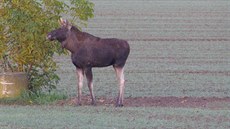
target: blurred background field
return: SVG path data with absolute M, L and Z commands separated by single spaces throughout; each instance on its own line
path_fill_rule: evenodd
M 218 1 L 214 0 L 188 1 L 190 0 L 145 0 L 141 1 L 135 0 L 128 0 L 124 1 L 120 0 L 113 1 L 101 0 L 92 0 L 95 4 L 95 17 L 89 21 L 88 27 L 82 30 L 100 37 L 107 38 L 112 37 L 125 39 L 129 41 L 131 48 L 131 52 L 126 65 L 126 84 L 125 97 L 158 96 L 174 96 L 181 97 L 185 96 L 200 97 L 230 97 L 230 43 L 230 2 L 225 0 Z M 97 96 L 116 97 L 118 90 L 114 71 L 112 67 L 106 68 L 93 68 L 94 76 L 95 94 Z M 58 88 L 66 91 L 71 96 L 75 96 L 76 92 L 76 87 L 77 81 L 75 75 L 75 69 L 71 62 L 70 56 L 57 56 L 56 59 L 60 67 L 58 72 L 61 77 L 61 82 Z M 85 82 L 84 90 L 84 94 L 89 94 L 88 89 Z

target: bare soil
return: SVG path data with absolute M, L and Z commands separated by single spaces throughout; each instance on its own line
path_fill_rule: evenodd
M 124 106 L 127 107 L 172 107 L 177 108 L 175 107 L 192 108 L 202 108 L 221 109 L 230 108 L 230 97 L 221 98 L 213 97 L 199 97 L 201 98 L 195 97 L 140 97 L 132 98 L 134 97 L 129 97 L 124 99 Z M 97 98 L 96 103 L 97 101 L 97 106 L 113 106 L 115 103 L 115 99 L 113 98 L 99 97 L 101 98 Z M 70 99 L 58 101 L 57 104 L 58 105 L 60 106 L 65 105 L 75 105 L 75 102 L 77 102 L 77 99 L 75 98 L 70 98 Z M 90 97 L 91 96 L 83 96 L 82 99 L 82 105 L 90 105 L 91 100 Z

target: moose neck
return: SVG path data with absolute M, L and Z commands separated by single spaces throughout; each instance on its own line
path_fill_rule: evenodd
M 67 49 L 68 50 L 72 53 L 75 53 L 84 41 L 85 39 L 83 32 L 82 32 L 75 27 L 73 26 L 69 32 L 68 33 L 67 39 L 66 40 L 62 42 L 62 47 Z

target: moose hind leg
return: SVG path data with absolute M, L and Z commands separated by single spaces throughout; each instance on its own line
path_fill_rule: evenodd
M 86 68 L 85 71 L 86 76 L 89 90 L 90 91 L 90 95 L 92 100 L 91 104 L 94 105 L 96 105 L 95 98 L 93 91 L 93 79 L 92 68 Z
M 84 74 L 83 69 L 77 68 L 76 70 L 78 82 L 78 102 L 75 104 L 81 105 L 81 101 L 82 91 L 83 84 Z
M 122 67 L 114 67 L 117 77 L 119 84 L 119 93 L 117 99 L 116 106 L 118 107 L 122 107 L 123 105 L 124 93 L 124 89 L 125 85 L 123 84 L 125 84 L 124 73 L 124 68 Z

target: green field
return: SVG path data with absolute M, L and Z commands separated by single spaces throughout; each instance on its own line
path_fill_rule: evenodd
M 112 37 L 126 39 L 130 43 L 131 51 L 125 69 L 126 82 L 125 97 L 170 97 L 214 97 L 223 98 L 230 97 L 230 0 L 224 0 L 124 0 L 92 0 L 95 4 L 95 17 L 89 21 L 88 27 L 83 30 L 100 37 Z M 225 103 L 217 102 L 218 108 L 200 107 L 164 107 L 160 106 L 146 107 L 131 107 L 115 108 L 112 104 L 111 106 L 99 105 L 95 107 L 86 105 L 79 107 L 74 107 L 71 105 L 57 106 L 59 105 L 24 106 L 14 105 L 12 106 L 0 105 L 0 128 L 6 129 L 11 128 L 16 129 L 29 128 L 33 129 L 52 128 L 72 128 L 83 129 L 87 128 L 110 129 L 141 128 L 172 129 L 226 129 L 230 128 L 230 103 Z M 115 98 L 118 93 L 118 87 L 114 71 L 112 67 L 93 69 L 94 77 L 95 97 Z M 70 56 L 56 56 L 55 59 L 58 62 L 59 68 L 57 72 L 61 78 L 61 83 L 57 86 L 59 90 L 66 92 L 69 98 L 76 96 L 76 86 L 77 82 L 75 74 L 75 69 L 71 62 Z M 88 96 L 89 92 L 85 82 L 84 85 L 83 94 Z
M 83 30 L 100 37 L 115 37 L 125 39 L 129 41 L 131 48 L 131 52 L 126 67 L 126 96 L 138 97 L 143 96 L 191 96 L 204 97 L 202 96 L 230 97 L 230 46 L 229 42 L 230 38 L 230 17 L 229 10 L 230 2 L 225 0 L 218 1 L 208 0 L 195 1 L 183 0 L 165 0 L 161 1 L 155 0 L 143 0 L 145 1 L 131 0 L 123 1 L 121 0 L 115 1 L 95 0 L 95 18 L 90 21 L 88 27 Z M 103 96 L 117 96 L 117 88 L 115 75 L 112 67 L 100 69 L 94 69 L 94 80 L 96 95 Z M 75 70 L 72 64 L 69 55 L 65 57 L 57 57 L 60 67 L 59 73 L 62 78 L 59 88 L 63 88 L 71 95 L 75 95 L 76 87 L 76 83 Z M 86 85 L 85 91 L 88 95 L 88 89 Z
M 82 107 L 72 107 L 64 106 L 66 107 L 40 106 L 10 106 L 0 106 L 0 125 L 1 129 L 10 128 L 14 129 L 18 128 L 45 129 L 66 129 L 74 128 L 79 129 L 86 129 L 90 128 L 95 129 L 95 128 L 102 129 L 116 129 L 137 128 L 135 129 L 146 128 L 170 129 L 174 128 L 179 129 L 202 129 L 206 128 L 211 129 L 221 129 L 225 128 L 228 129 L 230 126 L 230 114 L 229 110 L 217 110 L 201 109 L 179 108 L 163 108 L 153 107 L 149 108 L 145 107 L 137 108 L 125 108 L 103 107 L 91 107 L 86 106 Z

